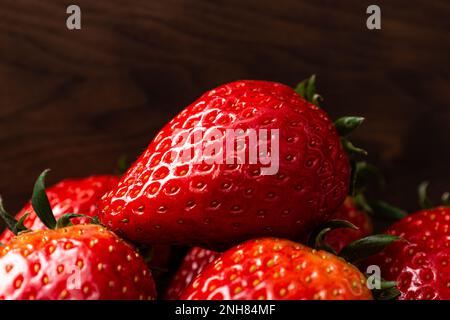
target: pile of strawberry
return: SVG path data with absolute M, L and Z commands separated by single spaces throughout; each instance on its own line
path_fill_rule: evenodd
M 163 299 L 365 299 L 450 299 L 450 211 L 448 194 L 443 196 L 444 206 L 432 208 L 422 186 L 421 198 L 428 209 L 409 215 L 382 202 L 370 202 L 365 199 L 363 181 L 376 171 L 372 166 L 354 159 L 366 153 L 351 143 L 346 137 L 364 121 L 362 117 L 343 117 L 333 123 L 319 104 L 321 97 L 315 93 L 315 78 L 311 77 L 299 84 L 295 90 L 279 83 L 260 81 L 240 81 L 227 84 L 207 92 L 170 121 L 157 135 L 135 163 L 121 176 L 94 176 L 83 179 L 68 179 L 45 189 L 46 170 L 36 179 L 31 200 L 15 217 L 5 211 L 0 200 L 0 214 L 9 228 L 0 235 L 0 299 L 157 299 L 157 293 Z M 234 161 L 224 163 L 198 160 L 180 161 L 182 153 L 212 147 L 191 138 L 199 131 L 228 130 L 279 130 L 279 162 L 276 174 L 263 174 L 266 164 Z M 398 219 L 384 234 L 373 235 L 372 218 L 378 213 L 386 213 Z M 224 135 L 214 140 L 215 154 L 225 153 Z M 252 146 L 246 140 L 240 152 L 249 152 Z M 187 253 L 181 262 L 176 253 L 182 252 L 186 247 Z M 167 270 L 178 269 L 172 276 Z M 169 276 L 169 284 L 161 280 Z M 180 143 L 181 136 L 188 138 Z

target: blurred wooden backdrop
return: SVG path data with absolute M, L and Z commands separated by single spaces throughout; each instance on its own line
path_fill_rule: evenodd
M 63 178 L 113 172 L 118 156 L 125 154 L 135 157 L 147 144 L 159 128 L 174 115 L 206 90 L 228 81 L 245 78 L 275 80 L 292 85 L 314 72 L 318 75 L 319 87 L 326 100 L 324 106 L 333 117 L 355 113 L 367 117 L 367 123 L 355 134 L 354 141 L 370 150 L 369 159 L 384 170 L 389 182 L 385 195 L 387 199 L 410 209 L 416 208 L 415 187 L 422 179 L 431 179 L 433 196 L 450 188 L 450 18 L 450 2 L 446 0 L 401 0 L 375 1 L 382 8 L 382 31 L 368 31 L 365 25 L 367 7 L 373 1 L 357 0 L 282 0 L 219 1 L 201 0 L 135 1 L 113 0 L 0 0 L 0 191 L 10 211 L 18 210 L 29 197 L 34 179 L 43 168 L 51 167 L 50 184 Z M 77 3 L 82 9 L 82 31 L 66 30 L 66 6 Z

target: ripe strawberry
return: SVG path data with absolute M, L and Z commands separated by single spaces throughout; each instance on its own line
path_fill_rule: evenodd
M 226 251 L 223 255 L 207 266 L 194 280 L 183 293 L 181 299 L 198 300 L 229 300 L 268 299 L 305 300 L 314 299 L 337 300 L 349 299 L 362 300 L 372 299 L 372 295 L 366 284 L 366 280 L 363 274 L 355 267 L 338 257 L 322 250 L 317 251 L 297 243 L 286 240 L 269 238 L 251 240 Z
M 450 207 L 439 207 L 438 208 L 423 210 L 410 215 L 393 225 L 387 230 L 387 234 L 397 235 L 403 238 L 408 242 L 397 242 L 392 244 L 376 256 L 366 261 L 365 265 L 378 265 L 381 269 L 382 277 L 388 280 L 397 281 L 397 286 L 401 293 L 400 299 L 427 299 L 439 299 L 446 300 L 450 299 L 450 234 L 449 230 L 450 214 Z
M 155 299 L 155 288 L 152 276 L 144 260 L 133 247 L 102 226 L 90 224 L 76 225 L 70 225 L 70 219 L 81 215 L 75 214 L 66 214 L 56 220 L 51 212 L 49 200 L 46 195 L 43 180 L 45 176 L 45 171 L 36 182 L 32 200 L 33 208 L 36 214 L 50 230 L 30 231 L 23 226 L 23 219 L 18 222 L 6 212 L 0 202 L 0 214 L 13 232 L 17 234 L 10 242 L 0 248 L 0 299 L 12 299 L 16 300 L 31 299 L 51 300 L 66 299 Z
M 192 247 L 188 252 L 184 258 L 179 269 L 174 276 L 171 281 L 166 292 L 165 299 L 168 300 L 178 300 L 180 297 L 184 289 L 190 284 L 194 277 L 198 275 L 205 267 L 215 259 L 221 255 L 219 252 L 214 251 L 205 249 L 198 247 Z
M 185 109 L 162 129 L 139 158 L 111 191 L 101 200 L 99 217 L 102 223 L 130 240 L 150 244 L 159 243 L 202 244 L 206 246 L 227 245 L 258 236 L 273 235 L 292 238 L 303 238 L 318 224 L 323 221 L 342 204 L 348 191 L 350 170 L 348 158 L 336 129 L 324 111 L 306 101 L 292 89 L 279 83 L 247 80 L 230 83 L 209 91 Z M 195 132 L 216 129 L 224 133 L 226 129 L 279 129 L 279 169 L 275 175 L 262 175 L 262 164 L 209 164 L 204 161 L 176 161 L 182 150 L 204 150 L 205 141 L 177 145 L 181 136 L 193 136 Z M 225 147 L 224 136 L 214 141 L 214 146 L 220 146 L 216 154 L 223 154 Z M 244 151 L 250 147 L 246 138 Z
M 100 175 L 79 179 L 66 179 L 51 187 L 46 190 L 47 195 L 50 201 L 50 204 L 56 219 L 67 213 L 81 213 L 89 216 L 93 216 L 97 215 L 97 201 L 118 182 L 118 177 L 110 175 Z M 24 226 L 33 230 L 45 229 L 44 225 L 38 218 L 32 207 L 30 202 L 17 214 L 17 218 L 22 218 L 26 213 L 30 213 L 24 221 Z M 0 236 L 0 243 L 7 243 L 15 235 L 9 230 L 5 230 Z M 81 223 L 86 222 L 85 218 L 73 219 L 73 222 Z
M 348 221 L 357 227 L 357 230 L 349 228 L 340 228 L 329 231 L 325 237 L 325 241 L 337 252 L 341 251 L 346 246 L 355 240 L 360 239 L 372 234 L 373 230 L 373 225 L 371 219 L 365 211 L 357 207 L 352 197 L 347 197 L 343 205 L 333 214 L 332 219 L 335 219 Z
M 84 300 L 89 299 L 155 299 L 155 289 L 152 277 L 150 272 L 141 256 L 128 244 L 111 232 L 98 225 L 77 225 L 54 230 L 39 230 L 20 234 L 0 249 L 0 299 L 12 299 L 16 300 L 29 299 L 51 300 L 68 299 Z

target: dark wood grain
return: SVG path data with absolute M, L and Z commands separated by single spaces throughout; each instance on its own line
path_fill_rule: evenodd
M 112 172 L 118 157 L 123 154 L 137 156 L 164 123 L 204 91 L 225 82 L 245 78 L 275 80 L 292 85 L 312 73 L 318 74 L 320 90 L 326 98 L 325 107 L 333 117 L 349 114 L 362 114 L 368 121 L 353 139 L 370 151 L 369 159 L 384 169 L 390 183 L 385 193 L 387 199 L 411 209 L 416 207 L 415 187 L 423 179 L 431 179 L 433 196 L 450 187 L 450 65 L 450 4 L 448 0 L 419 1 L 393 0 L 376 2 L 382 7 L 382 30 L 370 31 L 365 28 L 366 8 L 372 2 L 361 0 L 330 1 L 314 0 L 189 1 L 185 0 L 153 1 L 142 0 L 124 1 L 0 0 L 0 191 L 11 211 L 18 210 L 28 198 L 34 179 L 43 168 L 52 167 L 51 184 L 65 177 Z M 82 8 L 82 31 L 70 31 L 65 28 L 66 8 L 72 2 Z

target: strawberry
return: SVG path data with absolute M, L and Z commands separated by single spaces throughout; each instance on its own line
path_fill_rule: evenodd
M 97 215 L 97 201 L 118 182 L 118 177 L 110 175 L 100 175 L 79 179 L 66 179 L 51 187 L 46 190 L 47 195 L 54 214 L 56 219 L 67 213 L 82 213 L 88 216 L 93 216 Z M 30 201 L 17 215 L 17 218 L 21 218 L 27 213 L 29 214 L 24 222 L 24 226 L 30 229 L 36 230 L 45 228 L 44 224 L 40 221 L 33 209 Z M 0 236 L 0 243 L 7 243 L 15 235 L 9 230 L 5 230 Z M 80 218 L 71 221 L 81 223 L 86 222 L 86 218 Z
M 332 247 L 335 251 L 339 252 L 346 246 L 355 240 L 360 239 L 372 234 L 373 230 L 372 222 L 367 213 L 357 207 L 352 197 L 348 197 L 343 205 L 333 214 L 333 218 L 336 219 L 348 221 L 359 229 L 347 228 L 339 228 L 331 230 L 325 235 L 325 242 Z M 166 299 L 171 300 L 175 300 L 179 299 L 182 292 L 191 282 L 193 278 L 203 270 L 209 264 L 222 253 L 198 247 L 192 247 L 184 258 L 180 267 L 174 276 L 166 292 Z
M 16 237 L 0 250 L 0 299 L 12 299 L 16 300 L 29 299 L 51 300 L 68 299 L 84 300 L 89 299 L 155 299 L 155 289 L 151 274 L 144 261 L 133 247 L 103 227 L 95 225 L 77 225 L 54 230 L 41 230 L 23 233 Z
M 363 265 L 376 265 L 380 267 L 383 278 L 397 282 L 397 286 L 400 292 L 399 300 L 450 300 L 450 233 L 449 229 L 450 215 L 450 193 L 444 193 L 442 197 L 443 206 L 434 207 L 428 198 L 427 193 L 428 182 L 419 185 L 419 203 L 423 209 L 417 212 L 402 218 L 387 229 L 386 234 L 401 236 L 405 241 L 391 244 L 377 255 L 366 260 Z M 384 203 L 380 209 L 386 211 L 390 216 L 400 217 L 401 210 Z
M 449 230 L 450 214 L 450 207 L 438 207 L 433 209 L 423 210 L 410 215 L 391 226 L 386 233 L 400 236 L 408 242 L 393 243 L 376 256 L 366 261 L 365 265 L 378 265 L 381 269 L 382 277 L 388 280 L 397 281 L 397 286 L 401 293 L 399 299 L 429 300 L 434 299 L 450 300 L 450 234 Z
M 214 251 L 205 249 L 198 247 L 192 247 L 188 252 L 184 258 L 182 262 L 180 267 L 172 279 L 169 285 L 165 295 L 165 300 L 177 300 L 180 298 L 181 294 L 186 287 L 191 283 L 192 279 L 196 276 L 210 263 L 215 259 L 221 255 L 219 252 Z
M 366 284 L 366 280 L 364 276 L 357 268 L 334 255 L 322 250 L 318 251 L 291 241 L 272 238 L 263 238 L 248 241 L 230 249 L 206 267 L 191 283 L 183 293 L 181 299 L 196 300 L 251 300 L 261 299 L 276 300 L 280 299 L 293 300 L 308 300 L 313 299 L 336 300 L 350 299 L 355 300 L 365 300 L 372 299 L 372 295 Z
M 233 244 L 254 237 L 272 235 L 291 238 L 304 238 L 317 225 L 328 218 L 343 202 L 348 191 L 350 172 L 349 159 L 343 148 L 352 149 L 352 145 L 344 138 L 342 144 L 336 128 L 323 110 L 305 100 L 291 88 L 275 82 L 245 80 L 229 83 L 207 92 L 178 115 L 160 131 L 145 151 L 121 179 L 116 187 L 104 196 L 100 204 L 99 220 L 117 233 L 133 241 L 149 244 L 161 243 L 198 244 L 210 248 Z M 183 136 L 191 137 L 200 132 L 207 132 L 212 129 L 224 132 L 228 129 L 256 130 L 260 129 L 279 130 L 279 163 L 274 174 L 267 174 L 267 167 L 259 163 L 208 163 L 205 157 L 189 161 L 180 161 L 182 151 L 206 151 L 205 140 L 181 143 Z M 213 155 L 223 155 L 226 151 L 225 135 L 211 142 L 216 149 Z M 345 118 L 339 122 L 339 128 L 353 128 L 361 122 L 362 118 Z M 249 140 L 245 139 L 243 150 L 249 150 Z M 275 134 L 271 132 L 275 142 L 268 141 L 271 146 L 276 144 Z M 339 130 L 344 135 L 350 130 Z M 261 156 L 267 161 L 267 152 Z
M 372 234 L 373 230 L 372 222 L 369 216 L 355 205 L 353 198 L 348 197 L 343 205 L 333 214 L 333 218 L 348 221 L 359 229 L 345 228 L 341 228 L 330 230 L 325 236 L 325 241 L 338 252 L 355 240 L 360 239 Z M 192 279 L 204 269 L 208 264 L 221 255 L 221 253 L 214 251 L 197 247 L 192 247 L 184 258 L 180 267 L 174 276 L 166 292 L 165 300 L 175 300 L 179 299 L 184 289 L 191 283 Z
M 77 214 L 67 214 L 56 220 L 52 214 L 43 183 L 45 171 L 36 182 L 32 200 L 33 209 L 45 225 L 50 226 L 51 230 L 43 230 L 31 231 L 25 228 L 22 220 L 18 222 L 0 206 L 0 211 L 9 226 L 18 235 L 0 249 L 0 299 L 43 299 L 47 300 L 66 299 L 155 299 L 155 288 L 152 276 L 144 260 L 133 247 L 102 226 L 92 224 L 70 225 L 70 218 L 81 216 Z
M 372 234 L 373 230 L 373 225 L 371 219 L 367 213 L 356 205 L 354 199 L 351 197 L 347 197 L 343 205 L 334 213 L 332 218 L 342 220 L 349 221 L 359 229 L 341 228 L 332 230 L 326 234 L 325 241 L 337 252 L 341 251 L 346 246 L 352 242 Z

